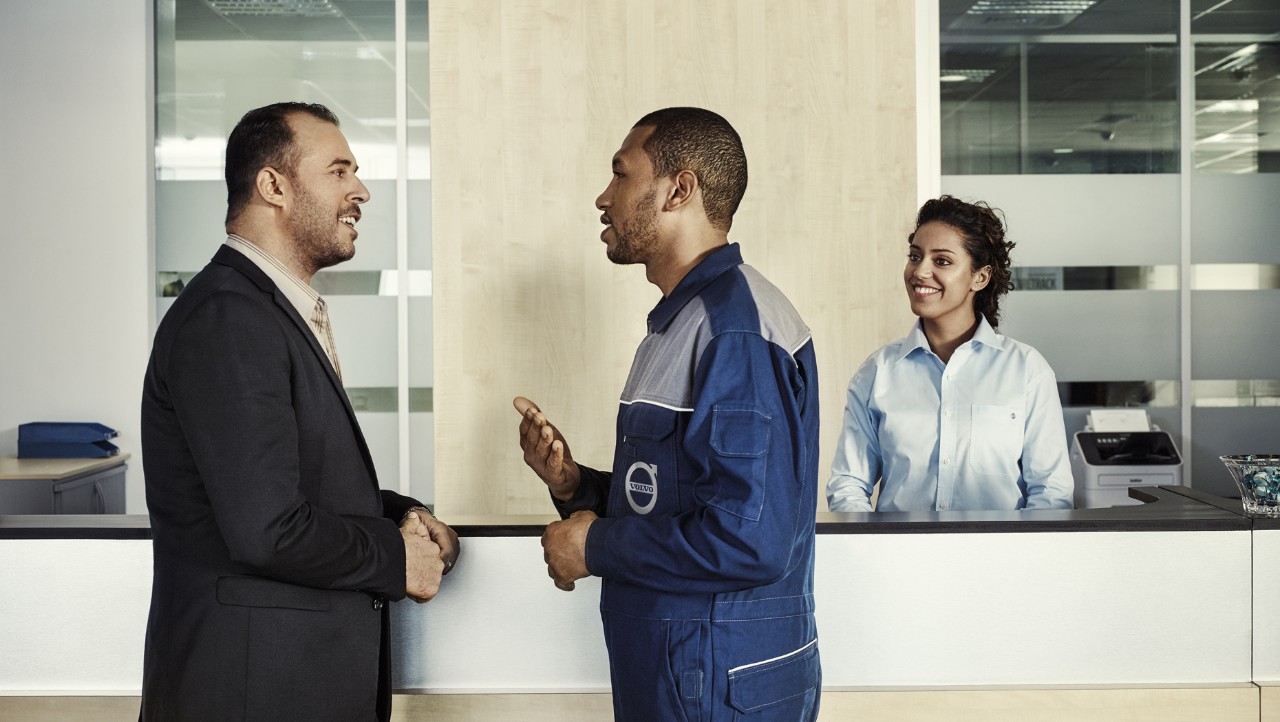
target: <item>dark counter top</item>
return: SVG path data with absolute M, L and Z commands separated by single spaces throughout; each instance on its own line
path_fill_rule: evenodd
M 1151 487 L 1130 490 L 1130 496 L 1144 503 L 1137 505 L 1096 509 L 1040 510 L 1013 512 L 900 512 L 818 513 L 818 532 L 832 534 L 937 533 L 1009 533 L 1119 531 L 1192 531 L 1249 530 L 1257 520 L 1244 515 L 1239 500 L 1226 499 L 1185 487 Z
M 112 514 L 68 515 L 0 515 L 0 539 L 151 539 L 148 515 L 116 515 Z
M 1145 503 L 1139 505 L 1098 509 L 1024 511 L 1020 512 L 949 512 L 817 513 L 818 534 L 973 533 L 1000 533 L 1174 531 L 1198 531 L 1280 529 L 1280 519 L 1249 518 L 1243 514 L 1239 500 L 1226 499 L 1183 487 L 1157 487 L 1131 490 L 1131 494 Z M 147 515 L 0 515 L 0 539 L 149 539 L 151 535 Z M 554 513 L 538 515 L 444 517 L 462 537 L 540 537 L 547 524 L 558 518 Z

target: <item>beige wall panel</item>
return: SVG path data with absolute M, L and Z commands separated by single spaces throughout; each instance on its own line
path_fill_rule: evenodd
M 1261 722 L 1280 722 L 1280 686 L 1268 684 L 1260 686 L 1260 713 L 1259 717 Z
M 394 698 L 392 722 L 439 720 L 453 722 L 593 722 L 613 719 L 611 694 L 510 694 L 488 695 L 399 695 Z
M 1116 689 L 1062 689 L 919 691 L 853 692 L 828 692 L 823 695 L 819 721 L 856 720 L 863 722 L 1018 722 L 1193 722 L 1251 722 L 1259 717 L 1258 687 L 1247 685 L 1218 688 Z
M 930 722 L 945 719 L 949 722 L 1080 722 L 1166 722 L 1252 722 L 1258 718 L 1258 688 L 1251 685 L 1205 689 L 1082 689 L 866 691 L 823 694 L 819 722 L 832 722 L 838 719 L 857 719 L 861 722 Z
M 844 388 L 857 365 L 877 346 L 903 333 L 910 320 L 899 282 L 915 195 L 914 5 L 895 1 L 813 0 L 802 4 L 725 0 L 691 3 L 657 0 L 600 3 L 583 0 L 432 0 L 431 27 L 437 503 L 444 515 L 545 512 L 549 506 L 542 484 L 521 464 L 511 397 L 524 394 L 536 400 L 568 437 L 577 460 L 606 469 L 611 463 L 617 399 L 658 292 L 639 267 L 615 267 L 605 257 L 594 200 L 610 179 L 610 159 L 632 124 L 647 111 L 674 105 L 701 105 L 723 114 L 743 135 L 752 179 L 729 238 L 742 244 L 744 257 L 787 293 L 814 331 L 822 392 L 821 483 L 825 483 L 843 410 Z
M 140 701 L 139 696 L 110 697 L 70 696 L 8 697 L 0 696 L 0 720 L 19 720 L 26 722 L 131 722 L 138 720 Z

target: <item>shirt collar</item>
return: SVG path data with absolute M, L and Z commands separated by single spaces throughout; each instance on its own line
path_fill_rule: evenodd
M 972 342 L 980 343 L 996 350 L 1002 350 L 1003 346 L 1001 342 L 1001 338 L 994 328 L 990 325 L 984 314 L 979 314 L 979 324 L 971 341 Z
M 254 243 L 235 234 L 229 234 L 225 244 L 240 252 L 264 272 L 285 296 L 303 319 L 310 319 L 317 303 L 320 299 L 320 294 L 298 277 L 276 258 Z
M 730 243 L 715 249 L 684 276 L 670 295 L 661 299 L 648 315 L 648 331 L 655 334 L 665 328 L 685 305 L 700 293 L 703 288 L 726 271 L 743 264 L 739 243 Z
M 920 319 L 917 319 L 910 332 L 903 339 L 899 348 L 898 360 L 904 359 L 917 349 L 922 349 L 924 353 L 932 353 Z M 980 344 L 996 350 L 1003 350 L 1001 338 L 987 320 L 985 315 L 979 314 L 979 323 L 972 338 L 959 348 L 972 344 Z

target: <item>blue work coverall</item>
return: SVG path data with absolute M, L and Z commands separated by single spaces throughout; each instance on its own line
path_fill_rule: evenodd
M 562 516 L 584 508 L 598 513 L 586 540 L 586 565 L 593 575 L 602 577 L 601 612 L 610 661 L 615 719 L 628 721 L 813 720 L 817 716 L 821 677 L 814 612 L 813 583 L 819 414 L 816 362 L 810 331 L 782 293 L 742 260 L 737 243 L 713 250 L 648 316 L 648 333 L 638 350 L 621 399 L 612 474 L 581 467 L 582 482 L 573 500 L 556 505 Z

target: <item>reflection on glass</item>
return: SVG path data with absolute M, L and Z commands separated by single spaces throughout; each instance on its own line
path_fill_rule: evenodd
M 323 2 L 324 8 L 300 3 L 238 3 L 198 0 L 173 0 L 171 18 L 157 12 L 157 23 L 171 22 L 171 29 L 157 31 L 157 177 L 163 179 L 220 179 L 225 138 L 239 117 L 248 109 L 283 100 L 324 103 L 342 120 L 343 131 L 361 163 L 361 177 L 368 179 L 396 177 L 394 69 L 394 0 L 364 0 L 360 2 Z M 160 46 L 164 37 L 173 37 L 173 46 Z
M 1020 111 L 1019 99 L 1020 71 L 1018 47 L 1009 45 L 943 45 L 941 51 L 942 169 L 943 175 L 1014 174 L 1021 172 Z
M 1280 265 L 1272 264 L 1194 264 L 1192 268 L 1192 277 L 1191 286 L 1193 290 L 1280 290 Z
M 939 0 L 940 27 L 944 33 L 986 34 L 990 35 L 1020 33 L 1028 35 L 1065 37 L 1085 35 L 1116 34 L 1166 34 L 1178 32 L 1178 2 L 1174 0 Z M 1221 0 L 1196 0 L 1213 4 L 1223 4 Z
M 1057 267 L 1016 267 L 1011 270 L 1015 290 L 1022 291 L 1150 290 L 1176 290 L 1178 286 L 1178 267 L 1171 265 L 1154 266 L 1079 266 Z
M 1109 407 L 1151 407 L 1174 408 L 1180 405 L 1180 383 L 1173 380 L 1155 380 L 1151 381 L 1117 381 L 1067 382 L 1058 384 L 1060 400 L 1064 407 L 1104 408 Z
M 1192 34 L 1273 34 L 1280 31 L 1280 5 L 1271 0 L 1190 0 Z
M 1276 429 L 1280 427 L 1280 384 L 1276 353 L 1280 338 L 1275 320 L 1280 308 L 1280 244 L 1276 243 L 1280 204 L 1280 81 L 1280 4 L 1272 0 L 1191 0 L 1191 41 L 1194 47 L 1194 77 L 1189 80 L 1194 99 L 1191 199 L 1192 422 L 1194 449 L 1191 469 L 1194 486 L 1225 496 L 1240 494 L 1217 458 L 1222 455 L 1277 453 Z
M 1192 389 L 1194 406 L 1201 407 L 1280 407 L 1280 380 L 1194 380 Z
M 1178 172 L 1177 46 L 1172 44 L 1048 43 L 992 46 L 944 45 L 942 49 L 942 135 L 943 174 L 1151 173 Z
M 943 0 L 940 5 L 941 41 L 942 168 L 944 174 L 1054 174 L 1175 173 L 1179 171 L 1177 1 L 1083 0 L 1068 2 L 1006 2 L 1002 0 Z
M 354 410 L 358 412 L 387 413 L 396 413 L 399 409 L 397 387 L 354 387 L 346 386 L 345 390 Z M 433 389 L 428 387 L 410 387 L 409 392 L 409 412 L 414 413 L 429 413 L 433 411 Z
M 247 110 L 285 100 L 322 103 L 336 113 L 372 196 L 361 222 L 357 256 L 347 263 L 316 275 L 313 284 L 327 298 L 349 389 L 383 485 L 394 489 L 409 472 L 401 442 L 411 414 L 430 417 L 432 388 L 401 379 L 403 367 L 422 363 L 430 377 L 430 337 L 415 342 L 418 359 L 404 353 L 407 311 L 402 317 L 398 296 L 430 302 L 429 211 L 406 208 L 397 202 L 407 183 L 410 205 L 427 210 L 430 202 L 427 0 L 221 0 L 156 0 L 156 244 L 158 312 L 161 316 L 195 270 L 203 267 L 220 242 L 226 198 L 222 178 L 226 136 Z M 432 501 L 429 473 L 422 488 L 417 474 L 407 481 L 421 501 Z M 404 7 L 403 44 L 397 45 L 397 5 Z M 410 254 L 403 254 L 405 235 L 415 227 L 421 232 L 409 237 Z
M 1197 42 L 1195 46 L 1195 170 L 1208 173 L 1263 173 L 1280 172 L 1280 43 L 1256 42 L 1248 35 L 1234 42 Z
M 1280 381 L 1276 381 L 1280 307 L 1280 202 L 1280 44 L 1280 3 L 1275 0 L 1191 0 L 1186 18 L 1178 0 L 1105 0 L 1058 3 L 940 0 L 943 188 L 966 198 L 980 197 L 1006 210 L 1017 242 L 1015 280 L 1019 292 L 1010 297 L 1009 333 L 1040 348 L 1057 371 L 1069 429 L 1083 425 L 1076 410 L 1093 406 L 1137 406 L 1166 411 L 1159 424 L 1178 435 L 1186 413 L 1191 484 L 1214 493 L 1233 493 L 1218 455 L 1265 451 L 1280 418 Z M 1180 78 L 1179 21 L 1191 21 L 1189 73 Z M 1190 363 L 1182 365 L 1180 327 L 1190 320 Z M 1180 128 L 1180 98 L 1191 98 L 1191 128 Z M 1020 175 L 1084 173 L 1028 179 Z M 1181 247 L 1185 233 L 1190 233 L 1190 254 Z M 1183 130 L 1195 146 L 1182 148 Z M 1189 201 L 1189 225 L 1180 210 Z M 1178 378 L 1191 381 L 1183 394 Z M 1190 290 L 1180 281 L 1189 270 Z

